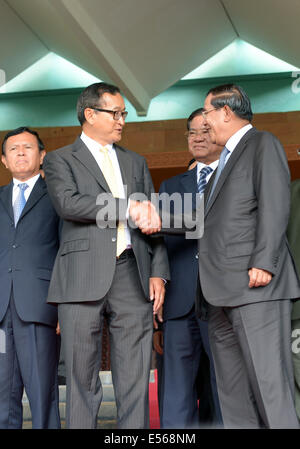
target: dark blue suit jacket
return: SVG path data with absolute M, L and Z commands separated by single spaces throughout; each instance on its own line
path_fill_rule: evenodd
M 37 322 L 53 326 L 57 325 L 57 307 L 46 303 L 49 283 L 59 243 L 59 219 L 50 201 L 44 180 L 40 177 L 34 186 L 15 229 L 12 205 L 12 196 L 13 182 L 0 188 L 0 313 L 0 322 L 6 313 L 12 288 L 17 311 L 21 319 L 27 322 Z
M 165 235 L 164 237 L 168 253 L 171 277 L 171 282 L 166 285 L 166 292 L 164 306 L 164 320 L 178 318 L 189 313 L 195 303 L 196 295 L 198 271 L 198 253 L 197 240 L 185 239 L 184 235 Z M 193 204 L 195 204 L 195 196 L 197 192 L 197 179 L 196 170 L 196 166 L 194 169 L 183 173 L 164 181 L 160 187 L 160 193 L 165 192 L 171 194 L 177 192 L 181 194 L 188 193 L 193 193 Z

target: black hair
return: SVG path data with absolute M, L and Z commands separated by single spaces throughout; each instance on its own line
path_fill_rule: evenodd
M 211 104 L 218 110 L 226 105 L 240 118 L 251 122 L 253 115 L 251 107 L 251 103 L 249 98 L 245 91 L 239 86 L 234 84 L 224 84 L 211 89 L 208 91 L 207 95 L 212 94 Z
M 197 116 L 202 115 L 202 113 L 204 109 L 203 107 L 197 109 L 191 113 L 187 120 L 187 129 L 189 132 L 190 128 L 190 122 Z
M 80 95 L 77 102 L 77 117 L 81 125 L 86 121 L 84 112 L 86 108 L 99 107 L 99 101 L 100 103 L 102 98 L 103 94 L 108 93 L 112 95 L 117 95 L 115 94 L 120 93 L 120 89 L 116 86 L 107 83 L 101 82 L 99 83 L 95 83 L 91 85 L 84 89 L 84 91 Z
M 19 127 L 15 129 L 8 132 L 5 136 L 2 143 L 2 154 L 5 155 L 5 148 L 6 142 L 10 137 L 18 135 L 26 132 L 31 134 L 35 136 L 37 140 L 40 153 L 45 147 L 39 135 L 36 131 L 24 126 L 23 127 Z

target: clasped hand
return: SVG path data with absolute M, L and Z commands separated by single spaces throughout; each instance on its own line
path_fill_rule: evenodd
M 144 201 L 142 202 L 130 200 L 129 214 L 134 222 L 140 229 L 142 233 L 149 235 L 161 231 L 161 219 L 154 206 L 150 201 Z

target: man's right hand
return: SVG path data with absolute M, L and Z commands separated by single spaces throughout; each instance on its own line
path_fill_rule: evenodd
M 161 231 L 161 219 L 154 206 L 150 201 L 146 201 L 140 202 L 131 200 L 130 202 L 129 213 L 131 217 L 134 222 L 140 229 L 142 233 L 149 235 Z

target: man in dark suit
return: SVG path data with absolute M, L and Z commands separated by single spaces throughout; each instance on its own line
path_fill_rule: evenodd
M 199 404 L 200 409 L 205 396 L 211 398 L 212 413 L 214 425 L 221 424 L 221 416 L 212 357 L 209 344 L 207 323 L 197 318 L 195 310 L 195 304 L 198 276 L 198 249 L 197 240 L 187 240 L 182 236 L 176 236 L 166 235 L 165 240 L 169 259 L 172 282 L 167 285 L 164 307 L 164 341 L 163 394 L 161 408 L 161 425 L 165 428 L 190 428 L 199 427 L 197 383 L 197 376 L 198 370 L 206 355 L 209 359 L 210 382 L 202 392 Z M 194 111 L 187 120 L 187 138 L 189 151 L 198 163 L 193 169 L 171 178 L 163 182 L 160 188 L 160 194 L 165 193 L 171 196 L 175 193 L 180 193 L 184 199 L 184 194 L 192 194 L 194 202 L 196 193 L 203 194 L 207 182 L 218 164 L 218 159 L 223 147 L 211 143 L 208 131 L 203 126 L 202 108 Z
M 220 170 L 209 190 L 205 214 L 205 232 L 200 244 L 200 261 L 199 266 L 202 291 L 209 304 L 209 330 L 216 371 L 222 413 L 226 427 L 257 427 L 261 424 L 269 428 L 299 427 L 293 401 L 294 391 L 290 341 L 291 331 L 290 327 L 291 299 L 299 297 L 300 285 L 285 234 L 288 222 L 290 192 L 289 188 L 290 176 L 285 153 L 279 141 L 270 133 L 258 131 L 251 126 L 252 113 L 249 98 L 239 86 L 225 85 L 211 90 L 206 97 L 204 114 L 213 141 L 225 146 L 220 159 Z M 216 283 L 215 272 L 220 274 Z
M 287 230 L 287 235 L 299 276 L 300 276 L 300 179 L 297 179 L 291 183 L 291 205 L 289 222 Z M 298 418 L 300 421 L 300 301 L 295 301 L 292 310 L 292 353 L 294 374 L 295 386 L 295 405 Z
M 14 180 L 8 185 L 0 188 L 0 250 L 1 254 L 0 263 L 0 337 L 2 341 L 0 356 L 0 428 L 22 428 L 22 398 L 24 387 L 30 404 L 33 428 L 60 428 L 58 401 L 57 371 L 59 348 L 56 332 L 57 320 L 57 307 L 46 303 L 49 283 L 55 258 L 59 244 L 59 219 L 48 196 L 45 182 L 38 174 L 45 155 L 44 145 L 36 132 L 27 128 L 19 128 L 10 132 L 5 136 L 2 146 L 2 162 L 12 175 Z
M 148 428 L 149 422 L 148 390 L 152 348 L 153 314 L 157 313 L 164 299 L 164 280 L 170 279 L 166 250 L 161 238 L 147 238 L 138 230 L 127 227 L 127 198 L 134 193 L 140 193 L 149 198 L 154 189 L 145 158 L 115 144 L 121 139 L 126 116 L 124 100 L 118 88 L 104 83 L 96 83 L 86 88 L 78 99 L 77 108 L 78 119 L 82 126 L 82 135 L 71 145 L 50 153 L 45 157 L 44 168 L 50 196 L 58 213 L 64 220 L 60 247 L 55 264 L 49 291 L 48 302 L 57 303 L 66 367 L 67 397 L 66 426 L 73 428 L 94 428 L 97 424 L 97 416 L 102 397 L 102 388 L 99 376 L 101 360 L 101 330 L 104 311 L 108 317 L 112 379 L 116 397 L 118 425 L 122 428 Z
M 229 84 L 212 89 L 206 97 L 203 114 L 213 142 L 224 146 L 215 176 L 211 179 L 207 189 L 204 222 L 204 234 L 199 243 L 199 271 L 200 285 L 208 306 L 210 343 L 214 359 L 219 397 L 224 425 L 228 428 L 256 427 L 279 428 L 298 428 L 298 421 L 294 405 L 294 388 L 290 341 L 291 335 L 291 300 L 300 297 L 300 284 L 287 242 L 286 235 L 289 214 L 290 176 L 285 153 L 279 141 L 270 133 L 256 130 L 250 123 L 252 118 L 250 101 L 241 87 Z M 142 204 L 136 212 L 135 221 L 143 226 L 145 234 L 159 230 L 161 225 L 153 206 Z M 147 212 L 147 219 L 143 225 L 144 208 Z M 150 207 L 153 216 L 149 218 Z

